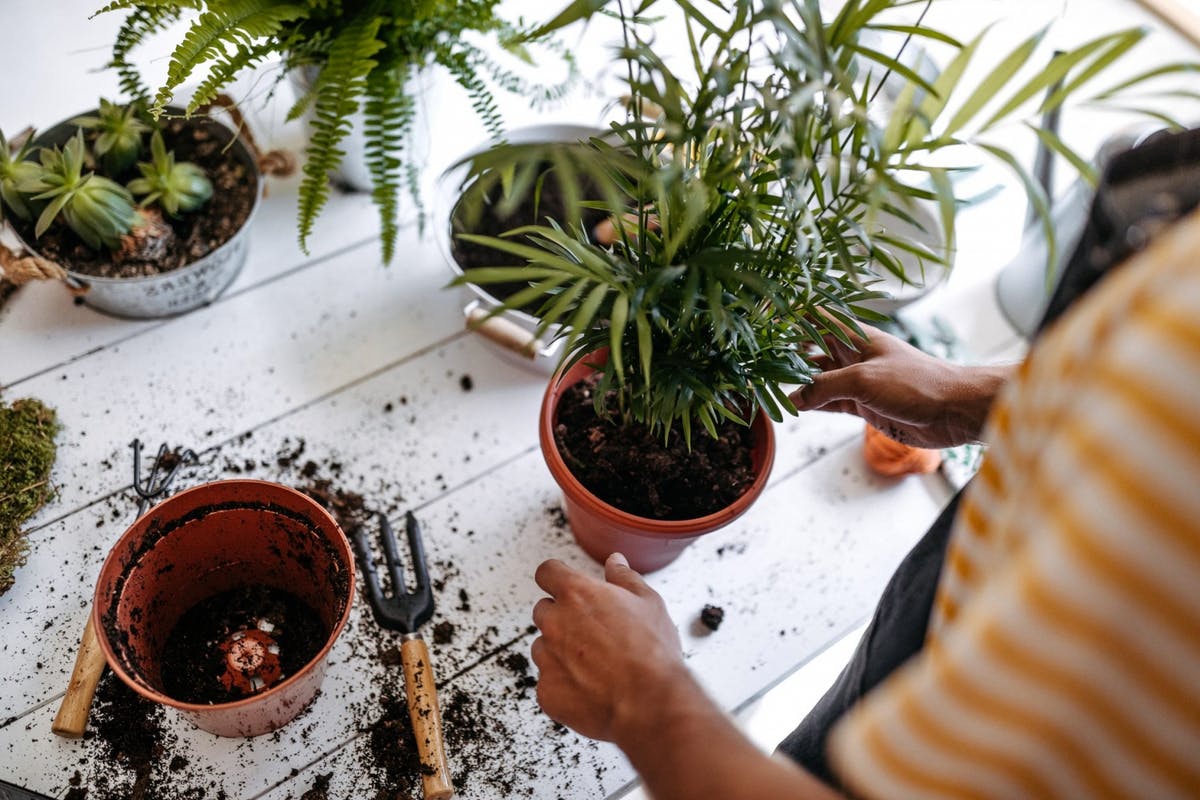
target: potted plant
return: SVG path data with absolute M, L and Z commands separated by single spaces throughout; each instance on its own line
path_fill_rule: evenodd
M 249 150 L 229 129 L 211 119 L 154 121 L 143 106 L 101 101 L 97 110 L 61 123 L 28 139 L 14 152 L 0 133 L 0 203 L 6 220 L 31 254 L 21 265 L 8 258 L 6 273 L 21 266 L 40 267 L 39 277 L 61 277 L 82 293 L 84 301 L 102 311 L 128 317 L 155 317 L 181 313 L 213 300 L 234 278 L 244 263 L 248 239 L 245 233 L 261 194 L 261 174 Z
M 659 568 L 679 553 L 679 544 L 736 515 L 725 503 L 687 507 L 725 493 L 751 497 L 766 477 L 746 474 L 746 465 L 769 469 L 769 424 L 795 411 L 783 386 L 808 383 L 827 341 L 880 316 L 868 309 L 874 279 L 884 270 L 907 282 L 902 254 L 916 254 L 934 264 L 953 253 L 955 152 L 972 145 L 1014 168 L 1039 209 L 1046 199 L 1013 154 L 981 137 L 989 130 L 1022 119 L 1023 104 L 1063 75 L 1066 88 L 1043 103 L 1054 107 L 1092 80 L 1142 35 L 1125 31 L 1055 56 L 1042 71 L 1009 87 L 1041 37 L 1024 42 L 971 87 L 960 81 L 978 46 L 888 15 L 908 2 L 848 2 L 830 19 L 813 3 L 736 3 L 727 7 L 678 4 L 690 49 L 681 60 L 693 73 L 678 71 L 651 44 L 664 22 L 646 15 L 651 1 L 631 12 L 618 2 L 630 113 L 605 137 L 568 147 L 500 145 L 471 160 L 475 182 L 530 187 L 520 177 L 550 161 L 568 186 L 585 177 L 594 190 L 568 199 L 565 216 L 493 237 L 459 236 L 507 253 L 513 266 L 466 270 L 459 283 L 525 282 L 503 307 L 538 303 L 539 334 L 554 330 L 565 342 L 562 369 L 545 394 L 540 424 L 544 457 L 562 487 L 575 537 L 597 559 L 619 548 L 642 570 Z M 955 55 L 933 76 L 863 42 L 866 34 L 881 31 L 942 44 Z M 922 204 L 940 220 L 942 247 L 932 247 L 878 225 L 887 216 L 924 229 Z M 738 451 L 729 457 L 736 477 L 673 478 L 677 470 L 708 469 L 716 451 Z M 601 207 L 613 221 L 611 242 L 595 242 L 580 214 Z M 590 15 L 596 3 L 575 2 L 548 25 L 552 29 Z M 876 99 L 886 85 L 893 100 L 885 110 Z M 611 460 L 622 451 L 636 453 L 628 463 Z M 1050 143 L 1059 152 L 1071 153 L 1056 137 Z M 581 403 L 596 412 L 580 420 Z
M 258 65 L 271 56 L 279 56 L 285 69 L 314 75 L 288 116 L 295 119 L 312 108 L 312 133 L 299 194 L 298 229 L 303 248 L 328 197 L 328 174 L 348 158 L 343 149 L 356 111 L 362 113 L 365 162 L 370 172 L 372 195 L 380 214 L 383 259 L 389 263 L 394 255 L 399 193 L 404 184 L 418 211 L 422 208 L 417 179 L 420 165 L 406 148 L 406 139 L 413 130 L 415 111 L 415 76 L 434 64 L 446 69 L 467 92 L 472 107 L 491 135 L 500 139 L 503 129 L 492 86 L 545 102 L 560 98 L 574 74 L 570 54 L 553 43 L 546 44 L 572 68 L 563 82 L 548 86 L 527 79 L 499 63 L 476 44 L 479 36 L 493 37 L 516 57 L 529 61 L 530 31 L 500 17 L 497 0 L 454 0 L 341 3 L 312 0 L 291 3 L 235 0 L 115 0 L 100 11 L 129 10 L 114 43 L 112 65 L 119 71 L 125 89 L 149 100 L 157 114 L 171 101 L 177 88 L 206 68 L 207 72 L 185 110 L 189 115 L 208 102 L 240 73 Z M 128 56 L 133 47 L 196 8 L 201 12 L 174 50 L 164 83 L 151 98 Z

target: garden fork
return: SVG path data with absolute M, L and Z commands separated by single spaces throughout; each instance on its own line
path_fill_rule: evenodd
M 375 618 L 380 626 L 402 633 L 401 660 L 404 673 L 409 714 L 419 753 L 425 800 L 445 800 L 454 794 L 443 743 L 441 717 L 428 649 L 418 629 L 433 615 L 434 601 L 426 564 L 419 524 L 411 511 L 406 513 L 406 528 L 416 585 L 410 592 L 406 586 L 403 567 L 389 522 L 383 513 L 379 514 L 382 547 L 391 583 L 391 597 L 384 593 L 364 527 L 355 528 L 353 537 L 361 564 L 368 598 Z
M 83 735 L 95 691 L 106 664 L 93 623 L 94 608 L 88 615 L 68 687 L 52 724 L 52 732 L 66 738 L 79 738 Z M 149 475 L 143 480 L 141 464 L 141 442 L 136 438 L 131 444 L 133 451 L 133 487 L 139 496 L 138 517 L 142 516 L 148 507 L 166 492 L 181 466 L 197 457 L 191 449 L 184 449 L 173 463 L 167 464 L 167 455 L 173 453 L 164 442 L 159 448 Z

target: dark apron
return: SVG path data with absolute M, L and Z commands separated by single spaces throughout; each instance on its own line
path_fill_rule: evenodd
M 1112 268 L 1146 245 L 1156 232 L 1198 206 L 1200 199 L 1200 129 L 1177 134 L 1160 133 L 1113 159 L 1100 182 L 1084 231 L 1070 257 L 1038 329 L 1039 334 Z M 893 574 L 853 656 L 830 689 L 811 710 L 799 726 L 780 743 L 776 749 L 828 783 L 838 785 L 825 756 L 827 736 L 838 720 L 860 699 L 923 647 L 950 533 L 962 493 L 957 494 Z

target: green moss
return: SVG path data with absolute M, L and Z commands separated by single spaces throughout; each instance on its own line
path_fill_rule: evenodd
M 51 499 L 54 493 L 49 478 L 56 453 L 55 437 L 59 429 L 55 411 L 34 399 L 20 399 L 9 405 L 0 404 L 0 595 L 12 586 L 14 569 L 24 562 L 27 545 L 21 530 L 21 524 Z

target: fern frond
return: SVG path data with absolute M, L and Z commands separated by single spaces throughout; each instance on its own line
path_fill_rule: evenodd
M 210 0 L 207 11 L 201 14 L 172 53 L 165 82 L 151 103 L 156 114 L 171 100 L 175 88 L 191 77 L 193 73 L 201 64 L 224 56 L 227 48 L 247 48 L 256 41 L 274 36 L 282 30 L 284 24 L 304 17 L 309 12 L 301 6 L 276 0 L 230 0 L 220 3 Z M 234 61 L 223 70 L 230 75 L 251 64 Z M 230 58 L 237 59 L 236 51 Z M 219 87 L 227 84 L 228 78 Z
M 129 62 L 128 57 L 133 48 L 180 18 L 183 8 L 196 7 L 196 3 L 181 0 L 174 3 L 158 5 L 141 3 L 134 7 L 131 2 L 113 3 L 100 10 L 97 14 L 133 6 L 132 12 L 123 20 L 113 44 L 112 55 L 109 65 L 117 72 L 119 85 L 123 94 L 130 99 L 142 104 L 149 104 L 150 92 L 137 69 Z
M 400 173 L 404 161 L 395 154 L 403 151 L 403 147 L 412 129 L 415 116 L 415 100 L 405 90 L 409 69 L 377 70 L 371 72 L 367 79 L 366 92 L 367 100 L 364 105 L 364 130 L 366 163 L 373 178 L 372 197 L 380 215 L 382 252 L 384 263 L 390 263 L 393 258 L 397 233 L 398 196 L 400 189 Z
M 473 108 L 488 132 L 496 140 L 502 139 L 504 134 L 503 118 L 487 85 L 476 72 L 474 66 L 484 57 L 476 48 L 469 46 L 463 46 L 454 50 L 440 46 L 435 53 L 435 61 L 447 69 L 458 84 L 466 90 Z
M 372 58 L 383 46 L 377 37 L 381 19 L 353 20 L 331 44 L 327 62 L 321 72 L 315 90 L 315 106 L 311 140 L 307 150 L 307 159 L 299 192 L 299 237 L 301 248 L 307 252 L 307 241 L 316 218 L 328 199 L 328 173 L 338 165 L 345 154 L 338 146 L 350 130 L 350 118 L 359 108 L 359 98 L 365 94 L 368 76 L 378 63 Z
M 240 45 L 230 54 L 218 58 L 212 66 L 208 75 L 198 86 L 188 106 L 188 113 L 213 101 L 223 88 L 231 82 L 241 70 L 254 66 L 275 52 L 275 45 L 269 41 L 261 41 L 249 46 Z

